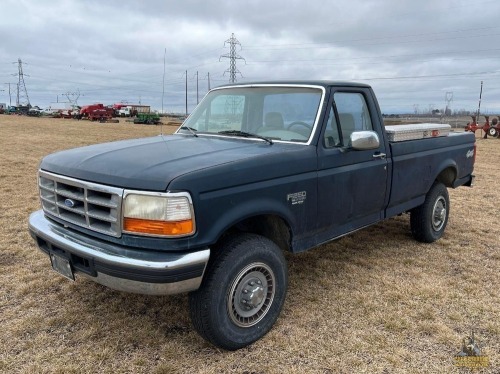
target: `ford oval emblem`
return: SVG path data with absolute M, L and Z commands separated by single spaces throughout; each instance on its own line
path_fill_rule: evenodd
M 65 199 L 64 203 L 66 207 L 73 208 L 75 206 L 75 202 L 71 199 L 67 198 L 69 199 Z

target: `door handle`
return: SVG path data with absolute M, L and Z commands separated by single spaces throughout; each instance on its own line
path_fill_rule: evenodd
M 386 155 L 385 153 L 378 152 L 374 154 L 373 153 L 373 158 L 377 158 L 378 160 L 378 158 L 383 159 L 387 156 Z

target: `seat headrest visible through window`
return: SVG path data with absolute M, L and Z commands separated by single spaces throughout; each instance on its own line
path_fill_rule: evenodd
M 353 115 L 349 113 L 339 113 L 339 118 L 341 125 L 342 129 L 346 128 L 345 129 L 352 132 L 355 130 L 355 124 Z
M 355 130 L 355 123 L 353 115 L 349 113 L 339 113 L 339 119 L 341 127 L 343 142 L 344 146 L 349 145 L 350 141 L 350 136 Z
M 283 129 L 284 127 L 284 122 L 282 114 L 279 112 L 267 112 L 265 116 L 265 127 L 270 128 L 279 129 Z

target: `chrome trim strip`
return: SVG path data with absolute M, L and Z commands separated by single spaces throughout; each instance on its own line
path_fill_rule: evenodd
M 318 126 L 320 116 L 323 110 L 325 104 L 325 100 L 326 91 L 325 87 L 316 85 L 300 84 L 243 84 L 239 85 L 223 86 L 211 89 L 209 92 L 225 89 L 232 89 L 254 87 L 283 87 L 310 88 L 319 89 L 322 91 L 322 95 L 320 101 L 317 111 L 317 113 L 314 124 L 311 131 L 308 141 L 304 143 L 298 142 L 287 141 L 279 140 L 272 139 L 273 142 L 279 143 L 301 145 L 310 145 Z M 198 136 L 211 136 L 229 138 L 234 138 L 230 136 L 214 134 L 199 133 Z M 179 127 L 174 134 L 187 135 L 178 133 L 179 129 L 190 117 L 194 110 L 191 113 Z M 255 138 L 243 138 L 245 139 L 254 140 L 258 140 L 264 142 L 266 141 L 261 139 Z M 241 137 L 233 137 L 235 138 L 242 139 Z
M 98 184 L 39 170 L 38 175 L 39 196 L 42 206 L 45 207 L 44 202 L 48 205 L 54 206 L 55 211 L 44 209 L 45 213 L 68 222 L 75 225 L 97 232 L 116 237 L 120 237 L 122 233 L 122 224 L 121 213 L 123 195 L 124 189 L 106 185 Z M 116 212 L 116 217 L 110 214 L 109 218 L 104 219 L 92 212 L 92 206 L 107 208 Z M 67 207 L 58 201 L 57 196 L 65 197 L 80 201 L 84 204 L 78 208 Z M 58 183 L 84 190 L 81 195 L 57 186 Z M 73 219 L 64 214 L 66 212 L 71 212 L 85 217 L 85 223 L 79 220 Z M 91 219 L 110 224 L 110 228 L 102 228 L 96 227 L 96 222 L 91 222 Z M 110 195 L 110 199 L 94 196 L 95 193 L 102 193 Z M 42 183 L 42 179 L 49 182 L 49 184 Z M 53 196 L 47 196 L 46 193 L 53 194 Z
M 83 273 L 77 273 L 77 275 L 81 275 L 84 277 L 109 288 L 120 291 L 140 294 L 155 295 L 169 295 L 193 291 L 199 288 L 202 278 L 194 278 L 174 283 L 148 283 L 113 277 L 103 273 L 98 273 L 97 277 L 92 277 Z
M 40 210 L 31 214 L 29 220 L 29 229 L 32 234 L 67 252 L 84 258 L 91 259 L 120 268 L 126 273 L 128 269 L 132 271 L 143 270 L 173 270 L 200 264 L 207 264 L 210 256 L 210 249 L 207 249 L 175 256 L 167 252 L 154 254 L 154 258 L 148 255 L 147 251 L 132 251 L 117 245 L 87 237 L 81 234 L 74 233 L 48 220 L 44 215 L 44 211 Z M 171 294 L 191 291 L 197 289 L 201 283 L 203 276 L 172 283 L 150 283 L 115 277 L 100 272 L 96 278 L 78 271 L 77 275 L 83 275 L 96 282 L 117 290 L 128 292 L 153 294 L 158 295 Z

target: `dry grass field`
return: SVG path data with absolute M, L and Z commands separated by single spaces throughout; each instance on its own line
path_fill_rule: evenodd
M 500 139 L 477 139 L 476 187 L 451 190 L 451 217 L 444 238 L 431 245 L 418 243 L 411 238 L 408 215 L 391 219 L 311 251 L 297 255 L 288 255 L 290 286 L 283 312 L 276 325 L 266 337 L 251 346 L 236 352 L 221 351 L 203 341 L 190 325 L 186 295 L 158 297 L 119 293 L 81 278 L 76 282 L 68 281 L 50 270 L 50 260 L 37 249 L 27 230 L 28 215 L 39 208 L 36 184 L 36 173 L 39 161 L 44 155 L 58 150 L 100 142 L 158 134 L 161 127 L 127 124 L 103 124 L 72 120 L 0 116 L 0 373 L 379 373 L 461 373 L 470 371 L 453 367 L 453 356 L 461 349 L 461 341 L 473 330 L 490 360 L 490 367 L 477 372 L 500 373 Z M 163 132 L 172 132 L 174 127 L 163 126 Z

